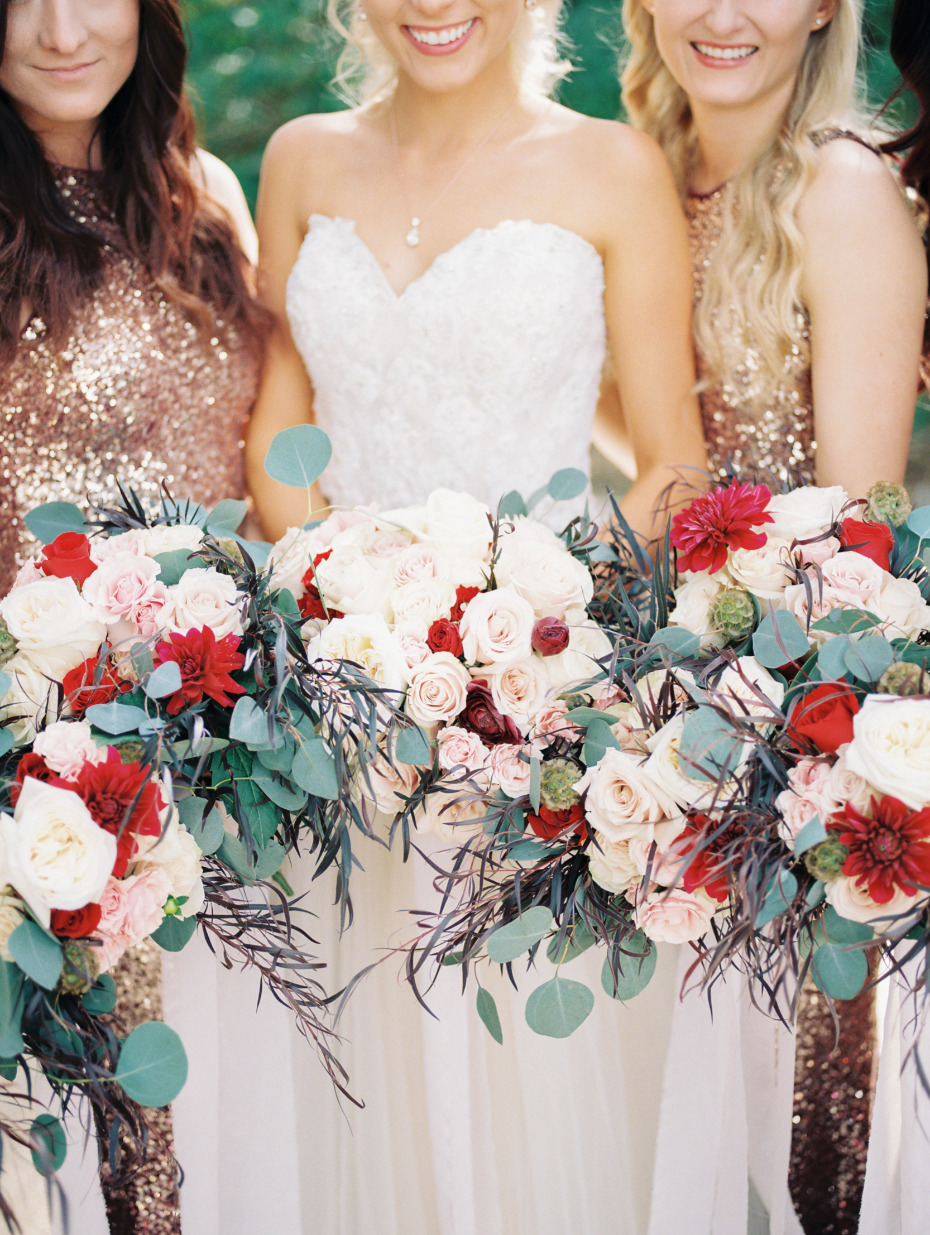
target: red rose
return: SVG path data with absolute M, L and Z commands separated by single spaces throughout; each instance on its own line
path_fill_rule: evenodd
M 99 904 L 91 903 L 79 909 L 70 911 L 53 909 L 51 913 L 51 929 L 54 934 L 60 937 L 79 939 L 88 937 L 98 927 L 101 916 L 101 908 Z
M 744 484 L 734 481 L 728 486 L 719 486 L 690 503 L 688 507 L 674 516 L 672 523 L 671 542 L 679 551 L 678 564 L 680 570 L 716 572 L 725 564 L 729 550 L 737 548 L 758 548 L 766 543 L 766 534 L 755 530 L 758 525 L 775 521 L 767 509 L 772 494 L 765 485 Z
M 556 839 L 571 828 L 575 836 L 583 838 L 587 832 L 583 805 L 580 801 L 568 808 L 557 810 L 550 809 L 545 804 L 541 804 L 538 814 L 528 813 L 527 819 L 531 829 L 539 837 L 546 840 Z
M 894 535 L 889 527 L 882 523 L 869 523 L 853 519 L 847 519 L 841 524 L 840 539 L 841 544 L 845 549 L 853 550 L 872 560 L 885 570 L 890 570 L 890 554 L 894 547 Z
M 42 559 L 38 563 L 39 568 L 45 575 L 63 578 L 72 578 L 79 587 L 97 568 L 90 555 L 90 542 L 86 534 L 75 532 L 66 532 L 61 534 L 49 545 L 45 546 Z
M 684 831 L 674 840 L 672 847 L 675 854 L 687 859 L 682 875 L 682 886 L 688 894 L 702 888 L 715 900 L 724 901 L 728 898 L 730 885 L 729 870 L 734 861 L 734 841 L 748 838 L 746 826 L 737 819 L 724 826 L 721 821 L 696 812 L 688 817 Z
M 327 609 L 322 600 L 316 581 L 315 568 L 330 556 L 333 550 L 331 548 L 316 555 L 313 559 L 313 564 L 305 573 L 301 581 L 304 592 L 298 602 L 298 608 L 304 620 L 312 619 L 327 620 L 343 617 L 343 613 L 334 609 Z
M 167 710 L 170 715 L 177 715 L 186 707 L 199 703 L 207 696 L 226 707 L 233 707 L 233 700 L 228 696 L 245 693 L 245 688 L 238 684 L 229 676 L 231 672 L 242 668 L 245 658 L 238 650 L 240 638 L 232 633 L 217 641 L 213 629 L 208 626 L 201 629 L 193 628 L 185 634 L 173 633 L 168 636 L 168 641 L 155 644 L 154 659 L 156 666 L 171 661 L 177 663 L 181 672 L 182 686 L 168 701 Z
M 560 653 L 568 647 L 570 634 L 568 626 L 562 621 L 554 617 L 544 617 L 537 620 L 533 628 L 531 644 L 534 651 L 544 657 L 555 655 Z
M 446 619 L 438 619 L 431 624 L 427 636 L 427 644 L 433 653 L 445 651 L 456 657 L 460 656 L 463 651 L 463 644 L 457 624 Z
M 130 688 L 131 684 L 123 681 L 116 676 L 107 658 L 98 655 L 89 658 L 65 675 L 62 685 L 65 700 L 69 702 L 74 718 L 81 718 L 89 707 L 110 702 L 117 694 Z
M 795 708 L 789 730 L 796 743 L 802 746 L 806 743 L 812 743 L 820 752 L 835 754 L 839 746 L 853 739 L 853 718 L 860 709 L 860 702 L 853 690 L 844 683 L 824 683 L 811 690 Z
M 474 586 L 460 586 L 456 588 L 456 601 L 451 613 L 450 617 L 453 622 L 457 622 L 461 620 L 465 608 L 471 599 L 479 593 L 482 589 Z
M 465 707 L 458 717 L 456 723 L 477 734 L 486 744 L 515 743 L 523 742 L 522 736 L 510 718 L 504 716 L 494 705 L 490 690 L 485 679 L 477 679 L 469 682 L 466 687 L 466 702 Z
M 17 766 L 15 779 L 10 788 L 10 799 L 11 807 L 15 810 L 24 780 L 28 777 L 47 783 L 55 783 L 59 781 L 57 774 L 48 766 L 44 758 L 33 751 L 23 755 Z

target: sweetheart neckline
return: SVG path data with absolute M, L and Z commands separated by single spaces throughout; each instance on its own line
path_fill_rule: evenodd
M 412 279 L 399 293 L 393 286 L 374 252 L 357 233 L 355 220 L 340 216 L 331 216 L 314 212 L 308 219 L 308 230 L 304 238 L 304 244 L 309 237 L 315 220 L 331 224 L 349 224 L 347 232 L 366 255 L 379 276 L 386 290 L 397 303 L 402 302 L 410 291 L 416 288 L 431 276 L 438 266 L 444 265 L 446 260 L 477 237 L 485 237 L 507 227 L 528 227 L 555 231 L 576 241 L 593 254 L 603 270 L 603 259 L 595 246 L 577 233 L 552 222 L 540 222 L 530 219 L 504 219 L 490 227 L 475 228 L 447 249 L 439 253 L 420 275 Z

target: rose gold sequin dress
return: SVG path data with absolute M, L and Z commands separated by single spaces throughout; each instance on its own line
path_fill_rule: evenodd
M 808 1235 L 856 1235 L 865 1171 L 871 1098 L 872 1044 L 875 1038 L 874 993 L 868 989 L 854 999 L 838 1004 L 839 1036 L 823 997 L 809 981 L 802 990 L 797 1024 L 794 1109 L 789 1183 L 796 1210 Z M 745 361 L 720 380 L 709 380 L 705 358 L 697 354 L 698 376 L 708 383 L 699 397 L 710 468 L 717 479 L 735 471 L 742 478 L 770 484 L 776 491 L 816 482 L 810 367 L 808 361 L 809 323 L 805 312 L 797 310 L 795 341 L 773 396 L 760 407 L 755 395 L 762 358 L 751 347 L 745 350 Z M 685 205 L 692 260 L 695 304 L 701 297 L 707 265 L 720 236 L 726 195 L 723 187 L 711 194 L 689 196 Z
M 102 504 L 118 498 L 117 481 L 146 500 L 157 501 L 163 482 L 176 497 L 192 497 L 208 506 L 243 493 L 241 437 L 257 389 L 259 363 L 249 346 L 218 320 L 207 338 L 154 287 L 146 272 L 120 253 L 119 230 L 102 198 L 96 173 L 56 168 L 56 183 L 72 214 L 104 237 L 110 259 L 105 282 L 76 314 L 69 340 L 53 347 L 40 320 L 33 317 L 24 329 L 19 353 L 0 377 L 0 592 L 8 590 L 18 565 L 34 548 L 22 518 L 33 506 L 52 500 Z M 112 1232 L 122 1235 L 172 1235 L 180 1230 L 176 1168 L 171 1154 L 171 1118 L 168 1110 L 152 1113 L 154 1150 L 125 1189 L 103 1185 Z M 117 965 L 118 1013 L 127 1028 L 162 1015 L 160 954 L 154 945 L 141 945 Z

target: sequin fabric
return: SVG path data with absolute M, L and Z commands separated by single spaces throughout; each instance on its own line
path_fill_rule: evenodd
M 795 319 L 795 335 L 790 354 L 785 359 L 784 370 L 774 391 L 762 401 L 759 377 L 764 361 L 755 347 L 734 343 L 733 351 L 743 359 L 721 378 L 711 378 L 705 356 L 697 353 L 698 378 L 705 384 L 699 397 L 710 470 L 715 479 L 723 479 L 734 470 L 746 479 L 769 482 L 779 489 L 815 483 L 813 421 L 810 366 L 808 361 L 809 323 L 805 314 L 798 310 Z M 702 297 L 707 266 L 721 235 L 725 202 L 725 187 L 707 195 L 690 195 L 685 203 L 692 263 L 695 305 Z M 718 332 L 727 329 L 727 323 L 716 322 Z
M 50 500 L 103 503 L 117 499 L 117 480 L 147 499 L 157 498 L 163 483 L 178 496 L 191 496 L 208 505 L 242 493 L 241 437 L 257 386 L 258 362 L 242 339 L 218 321 L 208 338 L 154 287 L 147 274 L 118 252 L 119 229 L 101 195 L 96 173 L 58 168 L 55 179 L 71 213 L 105 238 L 110 259 L 106 281 L 75 318 L 70 339 L 53 348 L 42 321 L 34 317 L 25 327 L 17 357 L 0 376 L 0 592 L 5 590 L 31 545 L 22 518 L 32 507 Z

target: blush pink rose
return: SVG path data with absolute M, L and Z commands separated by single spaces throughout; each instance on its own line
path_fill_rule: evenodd
M 131 615 L 133 610 L 150 602 L 160 596 L 162 605 L 166 594 L 164 586 L 158 582 L 159 564 L 152 558 L 130 552 L 124 552 L 108 556 L 86 581 L 82 591 L 83 596 L 92 606 L 96 617 L 110 625 Z
M 537 737 L 561 738 L 572 741 L 579 737 L 581 732 L 580 728 L 572 722 L 564 719 L 569 709 L 568 705 L 564 700 L 558 699 L 546 703 L 537 714 L 533 723 L 534 731 Z
M 121 932 L 128 946 L 133 946 L 145 939 L 159 928 L 164 917 L 164 906 L 171 893 L 170 879 L 162 867 L 151 867 L 143 873 L 123 880 L 125 896 L 125 909 Z
M 438 762 L 440 767 L 447 771 L 463 767 L 469 774 L 485 768 L 489 765 L 490 752 L 477 734 L 458 726 L 450 726 L 439 731 L 437 739 L 438 747 Z
M 398 586 L 429 578 L 449 577 L 449 568 L 445 559 L 434 547 L 426 545 L 411 545 L 400 554 L 395 563 L 394 583 Z
M 494 781 L 510 798 L 519 798 L 529 793 L 531 782 L 531 766 L 529 757 L 537 753 L 532 748 L 514 744 L 501 743 L 496 745 L 491 752 L 491 763 Z M 520 759 L 522 753 L 528 757 Z
M 637 896 L 634 911 L 634 923 L 650 940 L 676 944 L 697 940 L 709 931 L 712 916 L 718 906 L 716 902 L 701 892 L 687 893 L 679 889 L 666 892 L 655 892 L 642 897 Z
M 841 546 L 837 537 L 829 536 L 823 539 L 804 544 L 799 543 L 795 546 L 795 551 L 803 565 L 815 565 L 820 566 L 839 552 Z
M 854 551 L 843 551 L 823 563 L 821 569 L 825 585 L 832 587 L 847 604 L 867 609 L 871 597 L 880 591 L 886 577 L 882 567 L 869 557 Z
M 466 690 L 470 677 L 466 668 L 447 651 L 432 654 L 412 671 L 406 702 L 406 710 L 418 723 L 428 726 L 450 721 L 463 710 L 466 700 Z
M 483 665 L 515 662 L 529 658 L 532 650 L 531 642 L 535 616 L 532 606 L 512 588 L 504 587 L 490 592 L 480 593 L 470 600 L 461 619 L 460 628 L 465 658 L 468 662 Z

